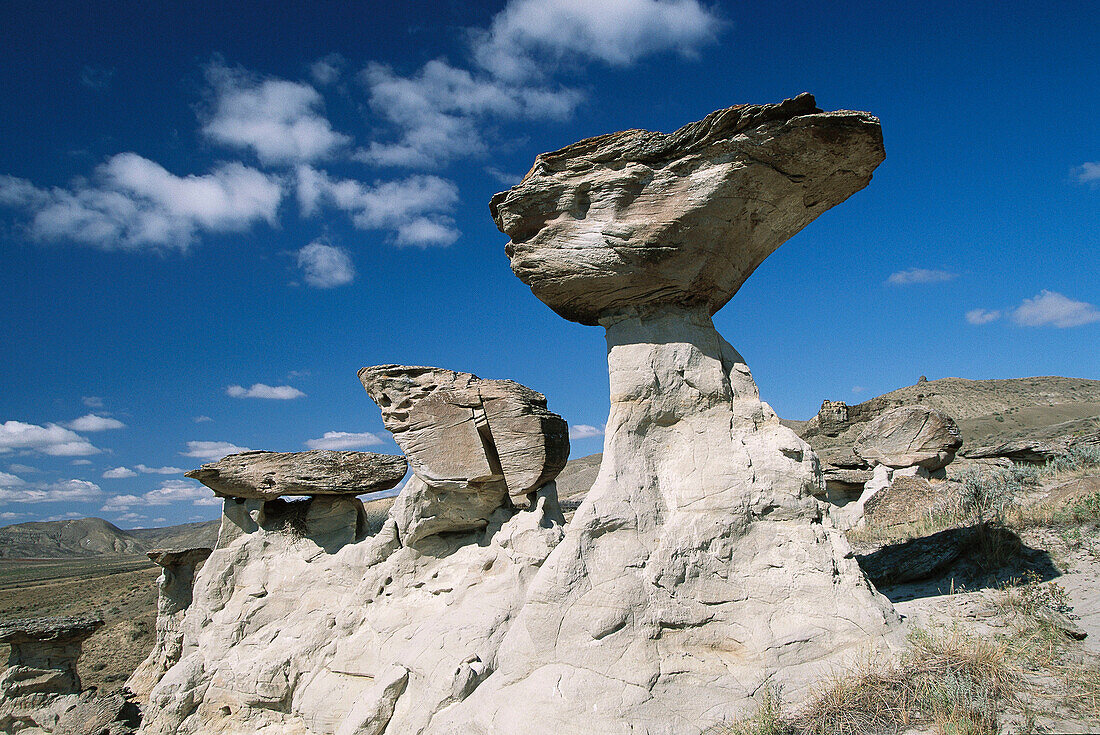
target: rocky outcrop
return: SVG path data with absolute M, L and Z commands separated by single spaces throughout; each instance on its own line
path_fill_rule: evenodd
M 149 558 L 164 569 L 158 579 L 158 603 L 155 644 L 149 655 L 137 668 L 124 685 L 138 700 L 144 702 L 153 688 L 168 670 L 180 660 L 183 647 L 183 618 L 193 599 L 192 591 L 196 567 L 207 559 L 212 552 L 211 548 L 190 548 L 175 550 L 156 550 L 148 552 Z
M 83 642 L 105 623 L 94 616 L 13 620 L 0 625 L 0 642 L 10 645 L 8 668 L 0 677 L 0 733 L 33 735 L 130 735 L 138 724 L 137 708 L 120 695 L 99 696 L 94 690 L 82 692 L 76 666 Z
M 335 495 L 352 496 L 388 490 L 396 486 L 406 474 L 408 464 L 403 456 L 364 452 L 318 450 L 288 453 L 253 451 L 231 455 L 184 474 L 208 486 L 219 496 L 251 499 L 272 500 L 282 496 L 302 496 Z
M 80 682 L 77 671 L 77 663 L 83 642 L 105 623 L 99 618 L 78 617 L 74 618 L 41 618 L 10 621 L 0 626 L 0 642 L 10 645 L 8 668 L 0 678 L 0 697 L 11 698 L 35 694 L 61 694 L 80 693 Z
M 888 410 L 870 422 L 857 438 L 854 448 L 856 454 L 872 465 L 883 465 L 893 468 L 920 466 L 929 471 L 941 470 L 951 461 L 962 444 L 962 437 L 957 425 L 951 417 L 940 411 L 922 406 L 905 406 Z
M 416 475 L 435 488 L 450 490 L 501 483 L 510 496 L 523 497 L 552 480 L 565 465 L 569 455 L 568 428 L 563 418 L 547 409 L 545 396 L 510 380 L 483 380 L 474 375 L 439 368 L 382 365 L 360 369 L 359 377 L 368 394 L 382 409 L 383 421 L 410 462 Z
M 539 157 L 521 184 L 493 198 L 492 215 L 512 240 L 507 249 L 514 271 L 540 299 L 565 318 L 606 328 L 611 402 L 600 474 L 555 549 L 532 581 L 526 602 L 501 644 L 493 673 L 468 697 L 439 715 L 432 733 L 697 733 L 741 713 L 765 682 L 781 683 L 793 697 L 835 661 L 887 640 L 897 621 L 890 605 L 867 584 L 843 536 L 821 517 L 821 473 L 814 453 L 761 401 L 745 360 L 716 331 L 710 319 L 768 254 L 817 216 L 866 185 L 883 154 L 878 120 L 863 112 L 824 113 L 807 94 L 780 104 L 723 109 L 670 135 L 635 131 L 597 137 Z

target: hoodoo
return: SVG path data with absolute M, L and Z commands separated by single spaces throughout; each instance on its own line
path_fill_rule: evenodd
M 470 697 L 445 714 L 447 733 L 695 733 L 743 711 L 750 696 L 772 682 L 794 693 L 847 657 L 887 641 L 897 622 L 891 605 L 866 582 L 844 537 L 825 520 L 815 496 L 822 481 L 816 455 L 761 400 L 742 356 L 716 332 L 711 319 L 767 255 L 825 211 L 865 187 L 884 156 L 879 121 L 866 112 L 821 112 L 809 94 L 779 104 L 729 107 L 668 135 L 633 130 L 594 138 L 540 156 L 521 183 L 491 200 L 492 215 L 511 241 L 507 247 L 513 270 L 541 300 L 567 319 L 606 328 L 611 402 L 600 474 L 557 547 L 532 582 L 521 614 L 502 642 L 494 672 Z

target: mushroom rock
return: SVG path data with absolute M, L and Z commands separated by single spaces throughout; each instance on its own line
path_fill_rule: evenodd
M 956 453 L 963 443 L 961 433 L 954 420 L 944 412 L 923 406 L 901 406 L 885 412 L 871 421 L 858 436 L 854 448 L 855 454 L 873 465 L 884 465 L 893 469 L 919 466 L 930 472 L 942 469 L 953 460 Z
M 163 569 L 158 581 L 158 609 L 155 644 L 149 655 L 135 670 L 124 686 L 140 701 L 145 701 L 152 690 L 167 671 L 181 659 L 183 644 L 183 618 L 192 601 L 194 577 L 197 566 L 206 560 L 213 551 L 209 548 L 198 547 L 172 550 L 160 549 L 147 552 L 149 558 Z
M 407 472 L 406 458 L 400 456 L 365 452 L 320 450 L 310 451 L 284 453 L 264 451 L 253 451 L 230 455 L 216 462 L 203 465 L 198 469 L 187 472 L 185 476 L 198 480 L 220 496 L 251 499 L 270 500 L 283 496 L 341 495 L 352 496 L 388 490 L 396 486 Z
M 10 645 L 8 668 L 0 677 L 0 698 L 11 699 L 33 695 L 75 694 L 81 692 L 77 666 L 83 642 L 104 624 L 103 619 L 88 617 L 52 617 L 9 621 L 0 626 L 0 642 Z
M 671 134 L 631 131 L 596 137 L 541 156 L 520 184 L 492 199 L 492 216 L 512 240 L 507 249 L 514 271 L 541 300 L 567 319 L 606 328 L 611 404 L 600 473 L 557 546 L 532 580 L 523 608 L 501 643 L 493 671 L 470 696 L 435 718 L 431 733 L 569 732 L 693 734 L 747 713 L 751 695 L 771 681 L 795 698 L 838 663 L 894 641 L 899 622 L 890 604 L 866 581 L 844 536 L 831 525 L 814 496 L 824 492 L 817 455 L 762 402 L 745 360 L 718 334 L 710 319 L 767 255 L 823 212 L 863 188 L 884 156 L 879 121 L 865 112 L 821 112 L 808 94 L 779 104 L 739 106 L 716 112 Z
M 414 472 L 436 488 L 458 489 L 471 484 L 503 481 L 510 496 L 522 497 L 553 480 L 569 460 L 568 424 L 558 415 L 547 409 L 545 396 L 511 380 L 485 380 L 474 375 L 439 368 L 383 365 L 360 369 L 359 378 L 370 397 L 381 407 L 384 423 L 410 461 Z

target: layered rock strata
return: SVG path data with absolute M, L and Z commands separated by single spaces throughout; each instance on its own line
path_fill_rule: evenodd
M 169 669 L 180 660 L 183 648 L 183 618 L 193 599 L 193 586 L 196 567 L 207 559 L 212 552 L 211 548 L 190 548 L 173 550 L 154 550 L 147 553 L 150 559 L 163 569 L 158 581 L 158 600 L 155 644 L 149 655 L 137 668 L 124 685 L 140 701 L 146 701 L 150 691 Z
M 406 483 L 381 529 L 374 534 L 356 523 L 355 497 L 322 494 L 300 502 L 227 497 L 218 546 L 196 576 L 192 603 L 184 615 L 181 659 L 162 676 L 150 694 L 142 732 L 151 735 L 223 732 L 367 735 L 428 732 L 436 713 L 467 696 L 490 673 L 499 643 L 524 601 L 524 592 L 539 566 L 562 537 L 562 520 L 552 480 L 568 452 L 565 422 L 547 410 L 543 396 L 511 381 L 481 381 L 472 375 L 428 368 L 409 369 L 416 377 L 406 384 L 394 365 L 368 372 L 380 382 L 370 384 L 388 426 L 409 453 L 414 476 Z M 463 444 L 470 435 L 456 430 L 476 411 L 492 433 L 475 432 L 476 445 Z M 421 446 L 412 438 L 440 436 L 448 444 Z M 512 488 L 524 492 L 522 509 L 508 497 Z M 425 389 L 428 374 L 442 376 L 434 389 Z M 448 393 L 442 385 L 463 385 L 465 392 Z M 453 413 L 454 401 L 465 401 L 464 412 Z M 433 400 L 416 400 L 424 391 L 435 394 Z
M 407 462 L 403 456 L 351 451 L 312 450 L 289 453 L 254 451 L 234 454 L 186 473 L 185 476 L 198 480 L 222 497 L 270 500 L 283 496 L 358 495 L 388 490 L 396 486 L 407 473 Z
M 64 694 L 79 693 L 80 687 L 77 665 L 83 642 L 105 623 L 99 618 L 78 617 L 74 618 L 42 618 L 11 621 L 0 627 L 0 642 L 10 645 L 8 668 L 0 678 L 0 697 L 11 698 L 34 694 Z
M 865 112 L 820 112 L 808 94 L 777 105 L 741 106 L 719 111 L 670 135 L 633 131 L 594 138 L 539 157 L 523 182 L 491 202 L 497 225 L 513 239 L 507 249 L 515 273 L 559 315 L 606 329 L 611 401 L 600 474 L 557 546 L 531 584 L 525 605 L 501 644 L 494 671 L 472 695 L 443 714 L 433 733 L 698 733 L 727 719 L 747 714 L 751 696 L 772 681 L 794 697 L 831 666 L 889 640 L 897 621 L 890 604 L 866 582 L 844 537 L 821 515 L 821 473 L 814 452 L 761 401 L 745 360 L 716 332 L 710 318 L 771 251 L 827 209 L 866 185 L 883 155 L 879 121 Z

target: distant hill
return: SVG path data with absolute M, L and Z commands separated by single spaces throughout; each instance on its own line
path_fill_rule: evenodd
M 132 555 L 143 553 L 146 545 L 131 532 L 125 531 L 98 517 L 75 520 L 21 523 L 0 529 L 0 558 L 55 558 Z

